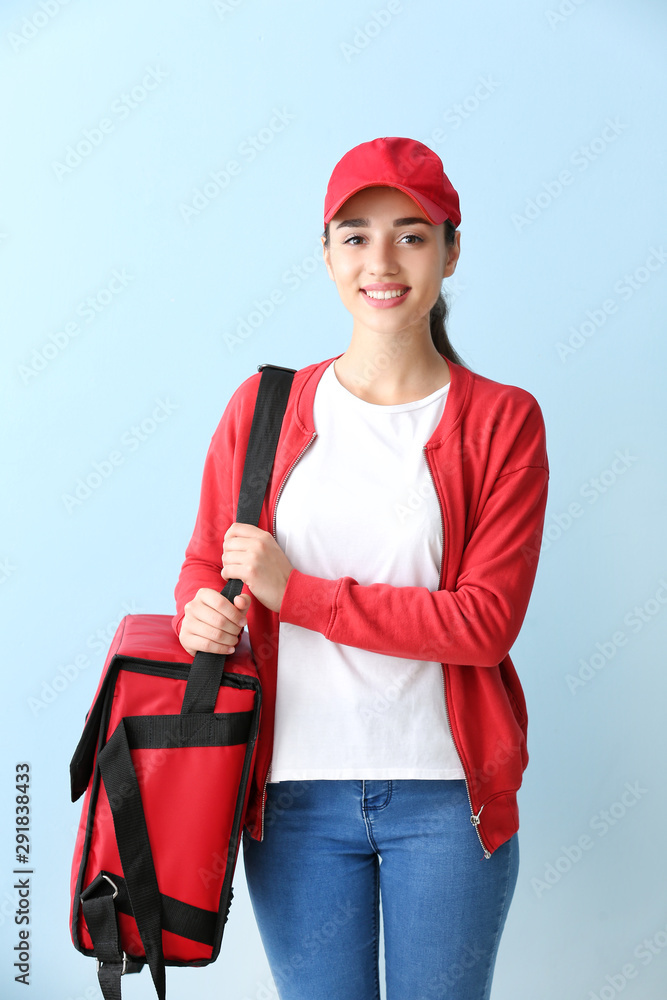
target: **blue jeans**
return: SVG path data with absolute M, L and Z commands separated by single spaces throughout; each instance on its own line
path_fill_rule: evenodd
M 244 867 L 253 910 L 280 1000 L 379 1000 L 379 905 L 381 892 L 387 1000 L 488 1000 L 500 938 L 517 881 L 519 862 L 518 833 L 485 858 L 473 824 L 464 780 L 311 780 L 268 783 L 263 841 L 255 841 L 243 830 Z

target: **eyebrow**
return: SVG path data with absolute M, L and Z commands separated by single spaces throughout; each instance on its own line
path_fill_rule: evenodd
M 342 221 L 335 226 L 336 230 L 344 227 L 351 228 L 356 228 L 367 227 L 371 224 L 368 218 L 356 218 Z M 393 227 L 400 227 L 406 225 L 412 225 L 420 223 L 431 226 L 433 224 L 426 219 L 421 217 L 407 217 L 394 220 Z

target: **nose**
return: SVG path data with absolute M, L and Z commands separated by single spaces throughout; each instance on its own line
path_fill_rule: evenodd
M 378 279 L 390 275 L 395 275 L 398 269 L 398 264 L 392 235 L 384 236 L 379 236 L 374 239 L 370 247 L 366 262 L 366 269 L 370 275 Z

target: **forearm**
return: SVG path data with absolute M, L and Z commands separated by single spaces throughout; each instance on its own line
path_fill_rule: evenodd
M 516 639 L 525 616 L 537 568 L 537 558 L 526 559 L 524 549 L 528 541 L 541 535 L 546 503 L 548 473 L 543 469 L 528 468 L 500 477 L 465 548 L 450 588 L 431 592 L 425 587 L 398 587 L 385 583 L 361 585 L 349 575 L 333 581 L 291 570 L 279 612 L 279 620 L 317 631 L 332 641 L 383 654 L 412 659 L 491 667 L 501 663 Z M 445 579 L 452 580 L 452 573 L 445 573 Z
M 526 611 L 517 615 L 510 603 L 487 591 L 469 587 L 457 592 L 442 591 L 430 592 L 425 587 L 396 587 L 386 584 L 360 585 L 350 577 L 327 580 L 293 570 L 289 577 L 279 614 L 280 620 L 319 632 L 331 641 L 383 654 L 409 659 L 466 664 L 477 666 L 496 666 L 511 648 Z

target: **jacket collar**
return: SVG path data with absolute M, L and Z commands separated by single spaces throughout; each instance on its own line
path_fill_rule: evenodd
M 430 449 L 440 447 L 459 424 L 472 387 L 472 373 L 462 366 L 447 360 L 450 372 L 450 385 L 447 402 L 442 417 L 425 446 Z M 317 364 L 308 367 L 304 370 L 305 380 L 297 397 L 295 414 L 296 420 L 304 434 L 311 436 L 315 430 L 313 418 L 314 397 L 319 381 L 328 365 L 343 355 L 341 353 Z

